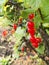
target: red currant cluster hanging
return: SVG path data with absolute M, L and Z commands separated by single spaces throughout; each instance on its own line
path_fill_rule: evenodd
M 12 28 L 10 32 L 11 32 L 12 35 L 16 30 L 18 26 L 18 25 L 14 23 L 12 26 Z M 2 36 L 5 37 L 8 35 L 8 30 L 4 30 L 2 33 Z M 22 18 L 23 20 L 22 16 L 20 19 L 19 17 L 19 21 L 18 24 L 21 24 L 22 22 Z
M 15 24 L 13 24 L 12 29 L 10 32 L 12 33 L 10 34 L 13 34 L 17 28 L 17 25 Z M 5 30 L 2 32 L 2 36 L 5 37 L 8 35 L 8 30 Z
M 36 33 L 35 26 L 34 22 L 32 22 L 32 19 L 34 19 L 34 14 L 29 14 L 28 18 L 29 20 L 27 23 L 27 28 L 28 32 L 30 35 L 30 39 L 29 39 L 33 47 L 37 48 L 38 47 L 40 42 L 41 42 L 41 38 L 39 38 L 35 37 L 35 31 Z

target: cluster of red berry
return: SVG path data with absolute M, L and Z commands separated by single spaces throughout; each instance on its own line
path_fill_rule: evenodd
M 13 24 L 12 29 L 10 32 L 11 32 L 12 35 L 16 30 L 18 26 L 17 25 L 17 24 Z M 8 32 L 8 30 L 4 30 L 2 33 L 2 36 L 5 37 L 7 36 Z M 20 17 L 22 18 L 19 18 L 18 24 L 20 24 L 22 23 L 22 19 L 24 18 Z
M 11 31 L 10 31 L 12 35 L 14 33 L 17 28 L 17 25 L 15 24 L 13 24 L 13 27 Z M 2 32 L 2 36 L 5 37 L 7 36 L 8 32 L 8 30 L 5 30 Z
M 33 17 L 34 19 L 34 14 L 31 14 L 28 16 L 29 20 L 27 23 L 27 26 L 28 32 L 30 35 L 30 42 L 31 42 L 33 47 L 37 48 L 38 47 L 40 42 L 41 42 L 41 38 L 36 38 L 35 35 L 36 29 L 35 31 L 35 26 L 34 22 L 32 22 Z

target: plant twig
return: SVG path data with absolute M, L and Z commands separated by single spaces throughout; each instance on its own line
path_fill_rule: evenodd
M 41 12 L 41 10 L 42 9 L 38 8 L 39 13 L 42 20 L 43 20 L 43 16 Z

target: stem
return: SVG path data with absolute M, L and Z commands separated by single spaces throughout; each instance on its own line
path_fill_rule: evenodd
M 43 20 L 43 16 L 41 12 L 40 8 L 38 8 L 39 13 L 42 20 Z
M 49 36 L 46 32 L 44 27 L 43 26 L 41 21 L 41 25 L 39 27 L 38 31 L 40 32 L 41 36 L 43 39 L 45 46 L 45 53 L 46 55 L 41 55 L 43 56 L 39 55 L 40 58 L 44 60 L 47 64 L 48 65 L 49 65 L 49 60 L 45 60 L 45 57 L 47 56 L 49 59 Z M 42 20 L 44 20 L 43 16 L 41 12 L 40 8 L 38 8 L 39 13 Z
M 46 55 L 49 59 L 49 36 L 46 32 L 44 27 L 43 29 L 42 23 L 39 27 L 39 31 L 41 35 L 41 36 L 43 39 L 45 46 L 45 57 L 43 54 L 43 57 L 39 56 L 48 64 L 46 65 L 49 65 L 49 64 L 48 60 L 45 60 Z

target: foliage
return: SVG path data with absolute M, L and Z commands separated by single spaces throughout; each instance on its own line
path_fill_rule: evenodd
M 4 58 L 0 59 L 0 65 L 8 65 L 6 64 L 10 65 L 9 62 L 10 57 L 6 57 L 8 58 Z
M 35 16 L 33 20 L 31 20 L 35 23 L 35 27 L 37 30 L 35 35 L 37 38 L 39 33 L 38 31 L 39 27 L 41 24 L 42 22 L 43 28 L 47 28 L 46 31 L 49 35 L 49 29 L 48 31 L 49 27 L 49 0 L 0 0 L 0 14 L 1 12 L 0 17 L 0 26 L 5 26 L 5 27 L 10 25 L 14 25 L 12 24 L 14 23 L 18 25 L 17 29 L 16 29 L 14 34 L 13 35 L 16 39 L 16 41 L 13 50 L 14 48 L 14 54 L 16 55 L 13 55 L 17 58 L 19 57 L 20 51 L 18 51 L 20 47 L 21 48 L 22 43 L 23 44 L 21 39 L 24 37 L 28 40 L 30 36 L 28 33 L 27 31 L 26 33 L 27 27 L 27 23 L 29 19 L 28 20 L 28 15 L 32 13 L 34 13 Z M 39 47 L 35 50 L 40 54 L 44 54 L 45 46 L 44 47 L 44 42 L 42 42 L 40 46 L 39 44 Z M 21 21 L 18 20 L 22 17 L 24 19 Z M 39 35 L 40 38 L 42 36 L 40 35 Z

